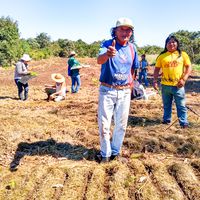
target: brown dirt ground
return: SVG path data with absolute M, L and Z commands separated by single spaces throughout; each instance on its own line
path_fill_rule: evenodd
M 99 141 L 97 119 L 98 91 L 99 82 L 98 82 L 100 67 L 96 64 L 96 60 L 88 58 L 79 59 L 80 62 L 92 66 L 81 70 L 81 76 L 82 84 L 80 92 L 76 94 L 67 93 L 67 99 L 61 102 L 45 102 L 44 83 L 52 83 L 50 76 L 51 73 L 59 72 L 66 76 L 68 90 L 70 90 L 70 80 L 67 75 L 66 59 L 56 58 L 31 62 L 30 69 L 38 73 L 38 77 L 29 81 L 30 97 L 28 101 L 22 102 L 17 100 L 17 89 L 13 80 L 13 74 L 14 68 L 6 69 L 0 69 L 0 147 L 0 199 L 24 200 L 41 199 L 55 200 L 70 199 L 93 200 L 100 199 L 119 200 L 123 199 L 144 200 L 188 200 L 200 200 L 200 126 L 199 122 L 200 108 L 200 74 L 194 70 L 186 85 L 187 97 L 187 104 L 192 110 L 187 111 L 190 124 L 189 129 L 181 129 L 176 119 L 176 110 L 173 106 L 173 125 L 171 126 L 161 124 L 163 110 L 160 96 L 157 94 L 149 100 L 136 100 L 131 102 L 131 106 L 127 130 L 122 150 L 122 159 L 105 164 L 99 164 L 95 159 L 95 155 L 99 150 Z M 149 69 L 149 80 L 152 84 L 152 69 Z M 13 166 L 12 171 L 9 166 Z

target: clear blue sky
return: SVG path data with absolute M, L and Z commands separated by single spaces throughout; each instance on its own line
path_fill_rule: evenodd
M 171 33 L 179 30 L 200 31 L 200 0 L 128 0 L 0 0 L 0 15 L 5 17 L 10 16 L 13 20 L 18 22 L 20 37 L 26 39 L 31 37 L 34 38 L 39 34 L 43 32 L 48 34 L 51 38 L 51 40 L 63 39 L 67 39 L 75 41 L 81 39 L 88 43 L 110 38 L 110 28 L 115 26 L 116 20 L 120 17 L 126 17 L 131 18 L 135 27 L 135 38 L 136 42 L 139 46 L 150 45 L 158 45 L 162 47 L 167 36 Z

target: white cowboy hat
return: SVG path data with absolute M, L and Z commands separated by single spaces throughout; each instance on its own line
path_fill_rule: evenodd
M 134 27 L 131 19 L 122 17 L 123 18 L 119 18 L 116 23 L 116 27 L 125 26 L 130 27 L 132 30 Z
M 23 54 L 22 58 L 21 59 L 21 60 L 26 61 L 27 61 L 27 62 L 31 60 L 30 56 L 27 54 Z
M 59 73 L 53 73 L 52 75 L 51 73 L 51 78 L 56 82 L 61 83 L 65 81 L 65 80 L 64 76 Z

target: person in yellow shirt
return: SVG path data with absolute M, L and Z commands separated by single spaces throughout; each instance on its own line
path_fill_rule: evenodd
M 160 54 L 157 58 L 154 73 L 153 87 L 158 91 L 158 77 L 160 73 L 160 70 L 162 70 L 161 80 L 161 84 L 162 98 L 164 109 L 163 120 L 163 124 L 171 124 L 172 106 L 173 99 L 174 99 L 176 106 L 178 119 L 181 127 L 186 128 L 188 127 L 187 112 L 186 103 L 185 90 L 184 86 L 192 70 L 190 58 L 186 52 L 180 50 L 180 44 L 178 39 L 174 35 L 170 35 L 165 42 L 165 47 L 164 51 L 160 53 Z

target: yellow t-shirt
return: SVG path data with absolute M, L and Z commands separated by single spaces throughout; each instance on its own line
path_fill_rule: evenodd
M 176 86 L 182 75 L 184 71 L 184 67 L 186 66 L 190 66 L 191 64 L 190 58 L 189 57 L 187 53 L 182 51 L 180 58 L 179 55 L 178 51 L 176 51 L 172 53 L 171 52 L 167 52 L 163 54 L 162 54 L 157 58 L 155 67 L 161 68 L 162 70 L 161 84 L 166 85 L 172 86 Z

